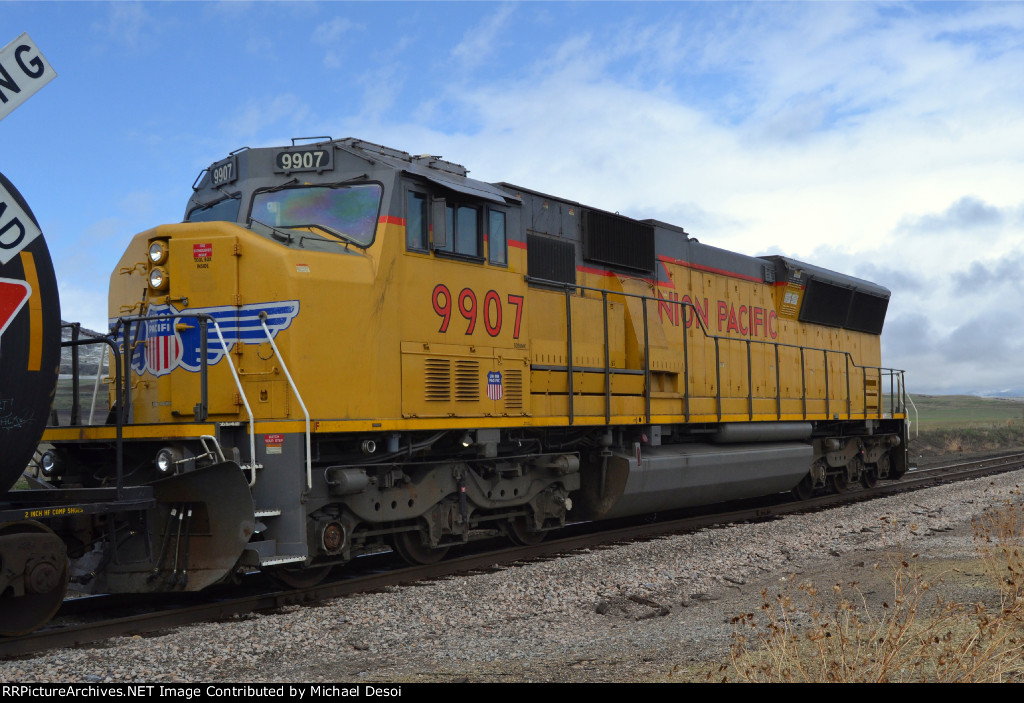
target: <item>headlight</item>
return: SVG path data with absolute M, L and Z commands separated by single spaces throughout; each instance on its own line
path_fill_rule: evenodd
M 149 283 L 152 288 L 156 290 L 162 290 L 166 288 L 168 284 L 168 276 L 166 271 L 160 267 L 156 267 L 151 270 L 149 278 Z
M 158 471 L 162 474 L 170 474 L 174 472 L 176 465 L 183 461 L 183 452 L 176 447 L 163 447 L 157 454 L 155 460 L 155 464 Z
M 48 478 L 52 478 L 59 476 L 63 473 L 63 462 L 60 456 L 53 450 L 49 450 L 43 454 L 40 460 L 40 469 L 43 475 Z
M 149 258 L 152 263 L 156 265 L 162 264 L 166 261 L 168 254 L 168 248 L 166 242 L 162 241 L 155 241 L 151 243 L 149 250 Z

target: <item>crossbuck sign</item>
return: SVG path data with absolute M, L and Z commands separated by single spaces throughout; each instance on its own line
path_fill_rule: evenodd
M 56 73 L 32 41 L 26 32 L 5 46 L 0 52 L 0 121 L 55 77 Z

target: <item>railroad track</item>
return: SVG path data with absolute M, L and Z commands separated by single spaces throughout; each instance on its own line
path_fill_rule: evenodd
M 787 514 L 817 510 L 858 501 L 1024 468 L 1024 452 L 911 471 L 900 482 L 880 484 L 870 489 L 859 487 L 840 494 L 821 495 L 802 502 L 785 501 L 781 496 L 733 504 L 724 510 L 680 511 L 651 520 L 568 526 L 557 538 L 533 546 L 494 548 L 495 542 L 466 546 L 464 555 L 426 566 L 394 568 L 394 560 L 381 555 L 358 559 L 359 573 L 347 573 L 335 580 L 304 589 L 272 590 L 256 585 L 232 590 L 230 597 L 218 597 L 217 593 L 180 594 L 175 603 L 167 605 L 167 595 L 111 598 L 99 596 L 67 600 L 53 623 L 44 629 L 25 636 L 0 639 L 0 658 L 8 658 L 57 648 L 83 645 L 118 636 L 152 633 L 196 623 L 213 621 L 296 605 L 313 605 L 330 599 L 447 576 L 506 568 L 518 562 L 555 557 L 581 550 L 737 522 L 771 519 Z M 94 612 L 106 609 L 135 610 L 131 615 L 95 617 Z

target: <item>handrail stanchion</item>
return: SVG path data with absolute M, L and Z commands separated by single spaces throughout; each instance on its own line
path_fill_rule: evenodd
M 776 382 L 777 419 L 781 421 L 782 414 L 781 409 L 781 377 L 780 364 L 779 345 L 777 342 L 773 342 L 775 360 Z
M 648 320 L 648 298 L 645 297 L 642 301 L 643 316 L 644 344 L 644 363 L 645 385 L 645 420 L 648 425 L 651 421 L 651 380 L 650 357 L 649 325 Z
M 803 419 L 807 420 L 807 400 L 806 377 L 806 371 L 804 347 L 800 347 L 801 380 L 801 391 L 802 399 Z
M 753 397 L 752 374 L 751 340 L 746 339 L 747 365 L 748 400 L 748 417 L 750 421 L 753 421 Z
M 605 397 L 605 420 L 606 424 L 610 424 L 611 414 L 611 384 L 610 361 L 610 352 L 608 318 L 608 292 L 602 289 L 603 336 L 604 354 Z
M 72 361 L 72 398 L 70 422 L 70 426 L 77 426 L 81 425 L 80 391 L 80 361 L 78 345 L 73 343 L 71 351 Z M 79 340 L 81 327 L 80 323 L 72 323 L 71 328 L 71 341 L 75 343 Z
M 684 394 L 684 416 L 687 423 L 690 419 L 690 398 L 689 375 L 688 343 L 689 331 L 689 326 L 687 318 L 687 303 L 681 303 L 683 328 L 683 356 L 684 368 L 683 366 L 684 380 L 683 386 Z
M 721 375 L 720 370 L 721 366 L 720 357 L 720 348 L 719 337 L 715 336 L 714 338 L 715 344 L 715 359 L 716 381 L 716 398 L 717 418 L 720 422 L 723 416 L 721 401 L 722 403 L 721 386 Z
M 831 419 L 830 390 L 830 371 L 828 361 L 828 350 L 823 350 L 824 369 L 825 387 L 825 414 L 827 419 Z
M 259 317 L 263 328 L 271 345 L 275 355 L 280 362 L 285 375 L 296 397 L 305 417 L 306 464 L 306 478 L 307 488 L 312 489 L 310 416 L 307 409 L 287 367 L 287 365 L 279 351 L 268 326 L 266 322 L 267 316 L 266 311 L 261 311 Z
M 573 370 L 574 360 L 573 355 L 572 332 L 571 297 L 570 289 L 566 286 L 565 291 L 567 336 L 567 379 L 568 423 L 571 427 L 574 423 L 574 385 Z

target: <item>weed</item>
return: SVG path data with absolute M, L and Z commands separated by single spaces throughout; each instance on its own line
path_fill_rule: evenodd
M 871 602 L 855 583 L 835 584 L 823 589 L 792 577 L 778 593 L 762 592 L 761 613 L 745 613 L 736 618 L 729 662 L 707 676 L 726 680 L 760 682 L 993 682 L 1022 680 L 1021 659 L 1024 654 L 1024 518 L 1020 491 L 973 522 L 975 541 L 983 568 L 997 595 L 992 606 L 946 602 L 935 593 L 938 583 L 925 576 L 917 556 L 889 547 L 887 561 L 874 567 L 888 570 L 891 589 L 880 603 Z

